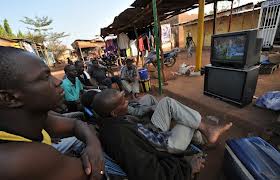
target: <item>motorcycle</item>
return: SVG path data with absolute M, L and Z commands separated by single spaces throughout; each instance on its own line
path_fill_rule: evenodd
M 173 67 L 176 62 L 176 58 L 178 54 L 180 51 L 179 47 L 172 50 L 172 51 L 164 53 L 163 55 L 164 57 L 163 64 L 168 67 Z M 157 66 L 157 64 L 156 51 L 151 51 L 145 60 L 145 62 L 144 67 L 145 67 L 149 64 L 153 64 L 156 68 Z

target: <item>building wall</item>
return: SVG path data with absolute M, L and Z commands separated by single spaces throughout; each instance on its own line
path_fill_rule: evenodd
M 172 47 L 184 47 L 185 40 L 184 39 L 185 37 L 184 32 L 185 34 L 183 26 L 172 26 L 175 24 L 182 23 L 190 21 L 197 19 L 198 15 L 196 14 L 195 14 L 182 13 L 178 15 L 161 22 L 161 24 L 171 24 L 171 31 L 172 35 L 174 38 L 174 42 L 172 42 Z
M 233 15 L 230 32 L 240 31 L 250 29 L 257 28 L 258 24 L 260 10 L 256 10 L 254 11 L 246 12 L 241 14 L 237 14 Z M 187 33 L 190 32 L 192 35 L 194 42 L 197 43 L 197 23 L 194 24 L 182 26 L 183 28 L 183 32 L 179 32 L 179 37 L 181 33 L 180 44 L 180 48 L 184 48 L 185 46 L 185 41 Z M 211 37 L 213 33 L 213 20 L 210 20 L 205 22 L 204 27 L 204 46 L 211 46 Z M 216 34 L 219 34 L 228 32 L 229 16 L 223 16 L 225 17 L 221 17 L 217 18 L 216 30 Z

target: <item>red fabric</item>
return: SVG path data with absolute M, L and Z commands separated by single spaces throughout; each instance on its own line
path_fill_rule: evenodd
M 141 36 L 139 39 L 139 50 L 142 51 L 140 52 L 145 51 L 145 49 L 143 39 Z

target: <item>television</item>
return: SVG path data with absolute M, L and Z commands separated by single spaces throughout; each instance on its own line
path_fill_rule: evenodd
M 214 35 L 212 36 L 211 47 L 211 58 L 210 60 L 212 65 L 216 66 L 220 66 L 238 68 L 247 68 L 255 65 L 259 63 L 261 50 L 262 39 L 257 38 L 257 29 L 250 30 L 244 31 Z
M 213 96 L 242 107 L 251 103 L 254 95 L 257 83 L 259 71 L 259 66 L 253 66 L 249 68 L 245 69 L 236 69 L 232 68 L 220 67 L 210 65 L 206 65 L 205 68 L 204 92 L 205 95 Z

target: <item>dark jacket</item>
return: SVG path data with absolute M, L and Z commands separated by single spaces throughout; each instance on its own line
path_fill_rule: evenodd
M 191 168 L 188 162 L 179 157 L 163 152 L 158 151 L 147 141 L 139 134 L 137 132 L 136 128 L 136 124 L 127 121 L 122 118 L 116 119 L 103 119 L 100 125 L 100 139 L 104 149 L 106 153 L 114 159 L 122 168 L 128 175 L 128 179 L 135 180 L 187 180 L 191 179 Z

